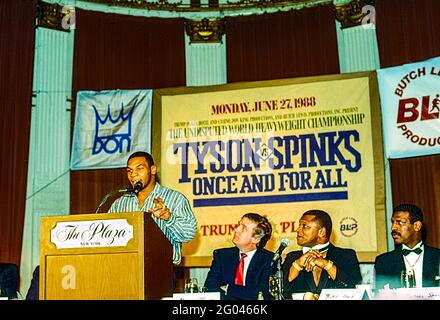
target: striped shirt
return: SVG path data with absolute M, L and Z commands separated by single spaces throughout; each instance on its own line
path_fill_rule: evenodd
M 153 214 L 152 218 L 172 244 L 173 248 L 173 264 L 177 265 L 180 263 L 182 255 L 182 242 L 189 242 L 194 238 L 197 226 L 197 222 L 189 203 L 185 196 L 179 192 L 160 185 L 157 181 L 152 192 L 149 194 L 142 207 L 140 207 L 137 197 L 133 193 L 124 195 L 114 201 L 109 210 L 110 213 L 115 212 L 123 212 L 148 211 L 148 208 L 154 208 L 153 198 L 158 197 L 162 199 L 166 208 L 170 210 L 171 216 L 168 221 L 156 218 Z

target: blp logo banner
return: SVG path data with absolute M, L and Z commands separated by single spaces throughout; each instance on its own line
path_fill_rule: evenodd
M 98 169 L 126 167 L 126 158 L 134 151 L 150 151 L 151 143 L 150 135 L 152 90 L 109 90 L 105 91 L 79 91 L 77 95 L 77 102 L 71 160 L 71 170 Z
M 377 70 L 381 102 L 385 147 L 385 151 L 388 158 L 401 158 L 436 154 L 440 153 L 440 56 L 422 62 L 409 64 Z

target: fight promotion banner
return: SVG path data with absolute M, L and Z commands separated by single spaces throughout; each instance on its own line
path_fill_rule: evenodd
M 386 251 L 386 237 L 384 203 L 383 158 L 377 88 L 374 73 L 340 75 L 235 84 L 202 88 L 182 88 L 155 90 L 153 105 L 153 141 L 160 141 L 160 145 L 153 144 L 153 154 L 160 158 L 159 173 L 162 184 L 182 192 L 189 199 L 198 220 L 198 231 L 195 239 L 184 246 L 184 266 L 210 266 L 213 249 L 232 246 L 234 229 L 242 215 L 248 212 L 255 212 L 267 216 L 273 227 L 273 235 L 266 248 L 275 251 L 281 239 L 286 238 L 291 242 L 285 253 L 298 249 L 295 232 L 300 216 L 308 209 L 321 209 L 330 213 L 333 223 L 332 242 L 338 246 L 354 248 L 362 261 L 373 261 L 377 253 Z
M 385 151 L 388 158 L 401 158 L 436 154 L 440 154 L 440 56 L 426 61 L 377 70 L 380 93 L 384 131 Z
M 128 156 L 135 151 L 150 151 L 150 146 L 152 90 L 117 90 L 95 91 L 78 91 L 71 159 L 71 170 L 118 168 L 125 167 Z

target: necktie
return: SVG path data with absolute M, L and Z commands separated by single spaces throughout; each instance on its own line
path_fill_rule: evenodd
M 312 268 L 312 273 L 315 285 L 318 287 L 319 282 L 322 271 L 322 269 L 316 266 L 314 266 L 313 270 Z M 327 252 L 323 253 L 323 258 L 326 258 L 326 253 Z M 325 249 L 326 252 L 328 249 L 328 247 L 327 247 L 323 249 Z
M 422 253 L 422 249 L 419 247 L 416 248 L 411 250 L 409 249 L 402 249 L 402 254 L 405 256 L 409 255 L 412 252 L 417 254 L 418 255 Z
M 236 272 L 235 279 L 235 285 L 243 286 L 244 282 L 244 258 L 248 256 L 247 255 L 246 253 L 242 253 L 241 256 Z
M 311 250 L 317 250 L 321 253 L 323 253 L 327 252 L 329 248 L 329 244 L 325 245 L 327 246 L 322 247 L 319 249 L 317 249 L 313 247 L 303 247 L 302 251 L 304 252 L 302 253 L 306 253 Z

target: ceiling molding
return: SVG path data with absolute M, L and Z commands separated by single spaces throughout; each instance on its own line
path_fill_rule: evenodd
M 224 21 L 223 19 L 209 19 L 205 18 L 201 20 L 185 20 L 185 29 L 187 34 L 190 38 L 191 43 L 222 43 L 222 36 L 225 32 Z
M 37 1 L 37 5 L 36 22 L 36 26 L 65 32 L 70 32 L 70 28 L 74 26 L 70 23 L 73 19 L 75 12 L 73 7 L 69 7 L 63 6 L 56 4 L 52 4 L 41 1 Z
M 367 16 L 374 13 L 374 6 L 374 0 L 352 0 L 351 2 L 344 4 L 335 4 L 334 6 L 336 15 L 336 19 L 341 23 L 341 29 L 353 27 L 361 25 L 364 21 L 368 20 L 368 23 L 370 23 L 372 19 Z
M 150 10 L 184 12 L 190 12 L 237 11 L 251 9 L 262 9 L 292 6 L 292 9 L 297 8 L 301 8 L 305 6 L 310 6 L 334 2 L 331 0 L 246 0 L 228 1 L 225 3 L 221 3 L 217 0 L 209 0 L 208 3 L 203 3 L 199 0 L 190 0 L 186 3 L 166 0 L 156 0 L 158 1 L 149 0 L 81 0 L 84 2 L 103 4 L 110 6 L 121 7 L 125 7 L 148 10 Z

